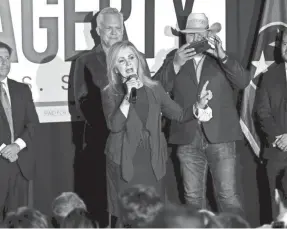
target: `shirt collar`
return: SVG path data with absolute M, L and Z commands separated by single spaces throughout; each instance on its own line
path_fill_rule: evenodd
M 6 77 L 0 82 L 4 84 L 4 87 L 8 87 L 8 78 Z
M 204 53 L 202 56 L 195 56 L 193 59 L 194 62 L 197 66 L 198 64 L 203 62 L 206 56 Z

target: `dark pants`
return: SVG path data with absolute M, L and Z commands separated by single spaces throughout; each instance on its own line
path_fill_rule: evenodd
M 10 211 L 15 211 L 18 207 L 23 206 L 28 206 L 28 181 L 22 175 L 18 166 L 17 162 L 9 163 L 1 161 L 0 165 L 0 221 L 5 217 L 6 213 Z M 1 160 L 5 159 L 0 159 Z
M 224 212 L 232 212 L 240 215 L 245 218 L 241 199 L 239 193 L 239 189 L 237 186 L 238 173 L 238 168 L 237 168 L 239 161 L 236 156 L 235 142 L 212 144 L 208 142 L 200 126 L 199 126 L 192 142 L 188 145 L 180 145 L 177 152 L 181 167 L 181 171 L 183 178 L 185 201 L 196 208 L 201 209 L 206 208 L 206 180 L 208 168 L 209 167 L 211 174 L 219 211 Z
M 275 201 L 275 188 L 277 188 L 285 193 L 287 193 L 287 181 L 286 177 L 287 165 L 287 158 L 282 158 L 282 160 L 274 159 L 272 159 L 268 160 L 267 165 L 267 172 L 269 183 L 270 192 L 272 207 L 272 216 L 274 220 L 277 217 L 279 212 L 278 213 L 277 205 Z

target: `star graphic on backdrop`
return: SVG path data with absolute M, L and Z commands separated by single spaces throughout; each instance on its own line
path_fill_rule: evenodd
M 261 73 L 263 73 L 267 71 L 269 66 L 276 61 L 266 61 L 265 59 L 264 52 L 262 51 L 259 61 L 252 61 L 252 63 L 256 68 L 255 75 L 254 73 L 254 78 L 258 76 Z

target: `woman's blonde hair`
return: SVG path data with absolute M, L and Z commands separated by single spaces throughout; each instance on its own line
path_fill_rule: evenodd
M 138 66 L 137 73 L 139 78 L 145 86 L 149 87 L 151 88 L 157 84 L 157 82 L 153 80 L 152 79 L 145 60 L 143 56 L 132 43 L 126 40 L 125 41 L 121 41 L 114 44 L 109 50 L 107 56 L 107 75 L 109 83 L 105 89 L 109 88 L 116 92 L 120 92 L 118 86 L 122 85 L 121 74 L 116 72 L 116 62 L 120 51 L 125 48 L 130 48 L 133 52 L 135 56 L 138 60 Z

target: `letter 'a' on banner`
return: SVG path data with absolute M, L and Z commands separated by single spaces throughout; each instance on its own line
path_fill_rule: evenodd
M 280 45 L 277 39 L 280 35 L 281 31 L 287 26 L 287 1 L 275 0 L 266 0 L 264 4 L 263 12 L 261 18 L 261 22 L 258 34 L 257 35 L 257 40 L 253 55 L 251 66 L 251 81 L 248 87 L 244 91 L 243 99 L 242 103 L 241 118 L 240 123 L 244 134 L 251 146 L 255 154 L 259 157 L 260 155 L 260 141 L 255 122 L 254 121 L 254 104 L 256 93 L 257 88 L 260 78 L 264 72 L 267 72 L 269 67 L 275 63 L 275 59 L 276 53 L 280 49 Z

